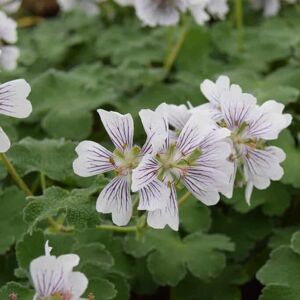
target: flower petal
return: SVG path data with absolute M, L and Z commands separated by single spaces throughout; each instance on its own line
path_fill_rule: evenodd
M 26 98 L 29 94 L 31 90 L 30 86 L 26 81 L 22 79 L 17 79 L 19 80 L 14 80 L 0 85 L 0 113 L 5 115 L 12 116 L 18 118 L 25 118 L 29 116 L 32 111 L 32 106 L 30 102 Z
M 112 141 L 117 149 L 121 150 L 128 149 L 132 148 L 133 142 L 133 138 L 134 128 L 132 116 L 129 114 L 123 115 L 116 112 L 110 112 L 100 109 L 96 110 L 99 114 L 103 124 Z
M 183 177 L 182 182 L 186 187 L 196 198 L 202 202 L 207 205 L 214 205 L 219 201 L 220 197 L 218 192 L 218 188 L 221 184 L 220 183 L 221 179 L 225 185 L 226 181 L 225 174 L 213 168 L 206 167 L 202 166 L 191 168 L 187 171 L 187 174 Z
M 285 156 L 284 152 L 280 148 L 274 147 L 267 147 L 263 150 L 255 149 L 248 147 L 246 147 L 243 154 L 244 167 L 244 171 L 246 180 L 252 182 L 255 187 L 259 189 L 263 189 L 267 188 L 270 184 L 270 180 L 280 180 L 284 172 L 279 163 L 284 160 Z
M 9 71 L 14 70 L 17 66 L 17 61 L 20 55 L 20 49 L 14 46 L 2 46 L 1 49 L 0 60 L 0 64 L 3 69 Z
M 175 105 L 165 104 L 165 109 L 167 116 L 169 124 L 172 126 L 177 130 L 181 131 L 184 127 L 187 122 L 191 116 L 191 112 L 190 111 L 187 107 L 186 105 Z
M 142 210 L 153 211 L 155 210 L 164 208 L 166 206 L 166 202 L 169 197 L 170 192 L 166 185 L 157 179 L 155 179 L 139 191 L 140 199 L 139 203 L 138 210 Z
M 210 102 L 216 106 L 220 106 L 219 105 L 221 101 L 221 96 L 224 92 L 229 91 L 230 87 L 230 79 L 226 76 L 220 76 L 215 83 L 210 80 L 207 79 L 203 81 L 200 85 L 200 87 L 201 91 L 204 95 Z
M 0 128 L 0 153 L 2 153 L 7 152 L 11 145 L 10 141 L 8 137 L 4 131 L 3 131 L 1 127 Z
M 253 184 L 252 182 L 248 182 L 245 189 L 245 198 L 248 205 L 250 206 L 251 197 L 253 190 Z
M 177 142 L 177 148 L 183 156 L 185 156 L 193 152 L 200 144 L 203 138 L 205 138 L 210 131 L 215 127 L 215 123 L 205 111 L 198 111 L 192 115 L 184 127 L 179 136 Z
M 145 187 L 151 183 L 151 182 L 157 178 L 159 169 L 160 167 L 159 162 L 153 156 L 148 154 L 144 156 L 137 168 L 134 169 L 132 173 L 132 191 L 135 192 Z
M 88 286 L 88 280 L 86 276 L 83 273 L 79 272 L 72 272 L 70 275 L 69 279 L 69 283 L 72 295 L 74 299 L 75 300 L 79 299 L 83 294 L 87 288 Z
M 30 265 L 30 271 L 31 277 L 33 281 L 33 284 L 37 293 L 41 297 L 45 297 L 63 290 L 65 286 L 67 279 L 68 274 L 66 274 L 64 270 L 58 262 L 55 256 L 42 256 L 33 260 Z
M 142 109 L 139 113 L 144 128 L 147 135 L 147 140 L 141 152 L 145 154 L 148 153 L 155 153 L 164 146 L 165 142 L 168 137 L 169 130 L 168 127 L 168 122 L 166 117 L 165 117 L 163 112 L 159 110 L 153 111 L 149 109 Z
M 256 98 L 250 94 L 242 93 L 241 88 L 236 85 L 231 85 L 230 91 L 223 93 L 222 98 L 221 109 L 223 113 L 223 116 L 228 128 L 231 130 L 238 128 L 245 122 L 249 121 L 251 117 L 252 117 L 256 110 Z
M 80 259 L 78 255 L 74 254 L 64 254 L 66 255 L 62 255 L 58 257 L 57 258 L 57 263 L 64 269 L 65 273 L 68 273 L 72 271 L 74 267 L 78 266 Z
M 102 191 L 99 196 L 97 201 L 96 208 L 97 211 L 103 213 L 112 213 L 112 219 L 115 224 L 119 226 L 123 226 L 127 225 L 132 215 L 132 205 L 130 191 L 130 187 L 128 182 L 128 178 L 125 176 L 118 176 L 111 181 Z
M 115 169 L 115 166 L 113 162 L 113 154 L 109 151 L 100 145 L 94 142 L 90 141 L 83 141 L 77 146 L 75 150 L 78 154 L 78 158 L 73 162 L 73 169 L 76 174 L 83 177 L 87 177 L 107 172 Z
M 174 186 L 175 185 L 171 185 L 170 190 L 170 192 L 166 207 L 163 209 L 148 212 L 147 222 L 150 227 L 157 229 L 163 229 L 167 225 L 171 228 L 176 231 L 178 231 L 179 225 L 179 219 L 177 201 L 176 190 Z
M 268 100 L 270 101 L 265 102 L 262 106 L 258 108 L 256 113 L 250 122 L 246 132 L 247 136 L 254 138 L 259 138 L 269 140 L 277 139 L 280 132 L 291 124 L 292 118 L 291 114 L 282 114 L 283 108 L 284 110 L 284 105 L 273 100 Z
M 177 24 L 179 20 L 179 10 L 184 7 L 181 4 L 182 1 L 177 0 L 175 1 L 163 3 L 162 6 L 160 1 L 146 0 L 135 1 L 135 7 L 137 16 L 147 25 L 151 26 L 155 26 L 159 25 L 164 26 L 168 26 Z M 177 7 L 178 3 L 180 5 Z
M 16 43 L 17 39 L 17 23 L 11 18 L 7 17 L 7 16 L 4 12 L 0 11 L 0 40 L 2 40 L 7 43 L 11 44 Z

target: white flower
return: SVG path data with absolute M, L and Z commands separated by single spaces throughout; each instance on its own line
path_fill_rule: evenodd
M 144 125 L 145 129 L 148 134 L 148 140 L 142 149 L 133 145 L 133 135 L 134 129 L 133 124 L 133 120 L 130 114 L 122 115 L 116 112 L 109 112 L 99 109 L 98 112 L 103 124 L 113 143 L 116 149 L 112 152 L 106 149 L 102 146 L 92 141 L 84 141 L 79 144 L 76 149 L 78 157 L 73 164 L 73 168 L 75 173 L 80 176 L 87 177 L 111 171 L 115 171 L 115 178 L 103 189 L 98 198 L 96 206 L 97 211 L 103 213 L 111 213 L 113 222 L 119 226 L 123 226 L 128 223 L 132 215 L 132 205 L 130 189 L 132 170 L 136 168 L 144 154 L 152 152 L 155 145 L 159 140 L 159 135 L 154 134 L 159 123 L 158 121 L 154 126 L 145 120 Z M 138 209 L 145 210 L 153 210 L 163 206 L 162 202 L 164 197 L 164 187 L 162 183 L 158 181 L 153 183 L 153 189 L 149 193 L 148 188 L 140 190 L 140 200 Z
M 115 3 L 116 1 L 119 5 L 124 6 L 133 6 L 135 1 L 136 0 L 115 0 Z
M 16 43 L 17 39 L 17 26 L 16 22 L 12 19 L 6 16 L 6 15 L 4 12 L 0 11 L 0 40 L 10 44 Z
M 253 8 L 253 9 L 258 10 L 262 9 L 263 10 L 263 14 L 265 17 L 269 17 L 276 16 L 278 13 L 281 7 L 280 0 L 251 0 L 251 4 Z
M 229 10 L 229 6 L 228 5 L 227 0 L 209 0 L 207 5 L 207 9 L 210 14 L 215 17 L 222 20 L 224 19 Z
M 211 15 L 216 18 L 220 19 L 224 19 L 224 18 L 227 13 L 229 9 L 227 2 L 227 0 L 187 0 L 187 2 L 188 8 L 195 20 L 199 25 L 203 25 L 204 24 L 211 19 L 210 15 Z
M 230 159 L 234 166 L 234 171 L 231 176 L 231 184 L 229 196 L 232 194 L 237 172 L 242 181 L 236 183 L 237 185 L 246 184 L 246 200 L 249 205 L 253 186 L 259 189 L 266 189 L 270 184 L 270 180 L 280 180 L 283 175 L 283 170 L 279 164 L 286 158 L 284 153 L 279 147 L 269 146 L 267 142 L 278 138 L 279 133 L 290 125 L 292 118 L 290 114 L 283 114 L 284 105 L 272 100 L 267 101 L 259 107 L 256 102 L 256 98 L 250 94 L 244 93 L 238 85 L 230 85 L 229 77 L 221 76 L 214 85 L 211 81 L 205 80 L 201 85 L 201 89 L 204 94 L 211 101 L 209 105 L 218 124 L 222 127 L 228 128 L 231 132 L 232 153 Z
M 9 71 L 14 70 L 17 66 L 17 61 L 20 55 L 20 49 L 14 46 L 3 46 L 1 47 L 0 48 L 1 52 L 0 57 L 0 66 L 5 70 Z
M 146 187 L 151 189 L 150 185 L 155 181 L 159 180 L 163 182 L 168 190 L 168 198 L 164 208 L 155 210 L 148 213 L 147 221 L 149 226 L 156 228 L 164 228 L 167 224 L 174 230 L 178 230 L 179 223 L 176 190 L 176 183 L 181 182 L 194 196 L 207 205 L 213 205 L 217 203 L 220 197 L 219 192 L 228 185 L 228 181 L 227 176 L 230 172 L 230 164 L 226 164 L 226 159 L 231 151 L 231 146 L 223 140 L 231 133 L 226 129 L 219 129 L 205 112 L 199 112 L 188 119 L 187 122 L 185 117 L 181 120 L 178 114 L 169 124 L 178 124 L 180 129 L 185 121 L 185 123 L 176 141 L 170 139 L 166 111 L 168 107 L 161 105 L 155 112 L 163 121 L 164 126 L 159 129 L 160 135 L 160 145 L 157 143 L 153 152 L 144 156 L 138 167 L 133 171 L 132 180 L 132 190 L 137 191 Z M 149 117 L 150 110 L 142 110 L 140 115 L 142 119 Z M 186 111 L 182 105 L 179 110 Z M 176 106 L 172 106 L 174 112 Z
M 58 0 L 58 4 L 59 4 L 62 10 L 68 12 L 74 9 L 78 8 L 86 12 L 87 15 L 92 16 L 96 15 L 100 13 L 99 4 L 101 0 Z
M 73 268 L 79 264 L 80 259 L 78 255 L 72 254 L 68 254 L 57 257 L 50 255 L 52 249 L 48 244 L 48 240 L 45 245 L 45 255 L 37 258 L 32 261 L 30 265 L 30 273 L 36 293 L 33 300 L 42 300 L 52 296 L 54 299 L 56 297 L 63 300 L 80 300 L 88 285 L 88 280 L 84 274 L 80 272 L 74 272 Z
M 174 25 L 178 23 L 180 18 L 180 13 L 186 10 L 186 0 L 135 0 L 135 7 L 137 16 L 147 25 L 152 27 L 160 25 L 163 26 L 167 26 Z
M 0 9 L 1 9 L 6 12 L 10 14 L 10 13 L 14 13 L 18 11 L 20 7 L 21 3 L 21 0 L 0 0 Z
M 29 116 L 32 111 L 32 106 L 30 102 L 26 99 L 29 94 L 31 89 L 29 85 L 26 81 L 22 79 L 11 81 L 0 85 L 0 114 L 1 114 L 18 118 L 25 118 Z M 7 151 L 10 147 L 10 142 L 7 136 L 0 127 L 0 152 L 2 153 Z
M 8 17 L 4 13 L 0 11 L 0 51 L 1 51 L 0 56 L 0 66 L 4 69 L 9 71 L 15 69 L 17 65 L 17 60 L 20 56 L 20 52 L 18 48 L 14 46 L 8 45 L 17 42 L 17 26 L 16 22 L 12 19 Z M 5 43 L 5 45 L 1 45 L 1 44 Z
M 210 0 L 188 0 L 188 7 L 191 13 L 195 20 L 199 25 L 203 25 L 204 24 L 211 19 L 209 15 L 206 11 L 206 8 Z

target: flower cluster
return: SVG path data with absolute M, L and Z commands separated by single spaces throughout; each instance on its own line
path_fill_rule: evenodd
M 1 52 L 0 61 L 0 67 L 6 70 L 12 70 L 16 68 L 17 64 L 17 59 L 19 58 L 20 52 L 18 48 L 12 45 L 12 44 L 16 43 L 17 39 L 17 25 L 15 21 L 7 16 L 4 12 L 0 11 L 0 48 Z
M 133 6 L 139 19 L 147 26 L 169 26 L 177 24 L 179 22 L 181 13 L 190 12 L 193 17 L 198 24 L 202 25 L 211 19 L 211 17 L 219 19 L 224 19 L 229 9 L 227 2 L 227 0 L 152 0 L 115 0 L 120 6 Z M 81 8 L 89 15 L 98 14 L 100 10 L 98 4 L 101 0 L 58 0 L 58 1 L 63 11 L 69 11 L 75 8 Z
M 285 158 L 284 152 L 279 148 L 268 145 L 268 141 L 277 138 L 279 133 L 291 123 L 291 115 L 282 113 L 284 106 L 273 100 L 267 101 L 261 106 L 257 105 L 255 97 L 242 91 L 238 85 L 230 85 L 229 78 L 222 75 L 215 83 L 206 79 L 201 85 L 201 90 L 210 102 L 196 107 L 170 105 L 163 103 L 154 111 L 147 109 L 141 110 L 139 114 L 147 136 L 145 144 L 141 147 L 133 144 L 133 120 L 130 114 L 124 115 L 103 110 L 98 110 L 102 122 L 116 149 L 110 151 L 93 141 L 83 141 L 75 148 L 78 156 L 73 165 L 74 172 L 80 176 L 86 177 L 113 171 L 115 176 L 99 195 L 96 207 L 97 211 L 103 213 L 111 213 L 113 222 L 121 227 L 129 223 L 132 213 L 131 192 L 138 192 L 139 196 L 138 210 L 147 210 L 147 224 L 154 228 L 163 228 L 167 225 L 178 231 L 179 222 L 176 190 L 177 186 L 183 186 L 198 199 L 207 205 L 214 205 L 220 200 L 220 193 L 231 199 L 234 186 L 246 185 L 246 199 L 249 204 L 252 188 L 265 189 L 270 185 L 270 180 L 279 180 L 284 174 L 280 164 Z
M 137 16 L 148 26 L 168 26 L 177 24 L 179 22 L 181 13 L 190 12 L 193 17 L 198 24 L 202 25 L 211 19 L 211 16 L 219 19 L 223 19 L 227 13 L 229 8 L 228 7 L 227 0 L 176 0 L 172 1 L 166 0 L 136 0 L 134 4 L 136 11 Z
M 88 280 L 84 274 L 80 272 L 74 272 L 73 268 L 79 264 L 80 259 L 78 255 L 72 254 L 68 254 L 57 257 L 51 255 L 52 248 L 48 246 L 48 240 L 45 245 L 45 255 L 37 258 L 32 261 L 30 265 L 30 272 L 32 280 L 36 293 L 33 300 L 53 299 L 62 300 L 80 300 L 88 285 Z

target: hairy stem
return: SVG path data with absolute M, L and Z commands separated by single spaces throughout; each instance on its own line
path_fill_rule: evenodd
M 97 225 L 96 228 L 100 230 L 105 230 L 119 232 L 124 233 L 137 232 L 138 228 L 137 226 L 117 227 L 119 226 L 109 225 Z
M 46 179 L 45 174 L 41 172 L 40 175 L 40 182 L 43 193 L 45 191 L 47 186 L 46 183 Z
M 179 36 L 174 46 L 169 54 L 166 59 L 164 67 L 165 73 L 167 77 L 173 66 L 184 43 L 188 30 L 188 26 L 184 24 L 181 29 L 179 35 Z
M 235 15 L 237 31 L 237 42 L 238 50 L 241 51 L 243 50 L 244 44 L 244 30 L 243 11 L 243 0 L 235 0 Z
M 15 182 L 20 188 L 20 189 L 24 191 L 24 193 L 28 196 L 33 196 L 33 194 L 27 185 L 23 180 L 16 170 L 12 164 L 8 159 L 4 153 L 2 153 L 1 152 L 0 157 L 4 165 L 8 172 L 11 176 Z
M 179 199 L 178 203 L 178 207 L 179 207 L 185 203 L 191 195 L 192 194 L 188 191 Z

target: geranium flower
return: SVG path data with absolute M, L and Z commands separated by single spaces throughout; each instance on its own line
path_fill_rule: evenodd
M 250 94 L 244 93 L 238 85 L 230 85 L 229 78 L 223 76 L 219 78 L 215 84 L 206 80 L 201 86 L 202 91 L 210 101 L 210 105 L 205 105 L 206 110 L 209 106 L 216 120 L 220 127 L 225 127 L 231 131 L 232 152 L 230 159 L 234 166 L 234 171 L 231 177 L 231 192 L 235 184 L 240 185 L 246 184 L 246 191 L 245 195 L 247 203 L 250 203 L 251 194 L 254 186 L 259 189 L 266 189 L 270 184 L 270 180 L 280 180 L 283 175 L 283 170 L 279 164 L 285 159 L 285 154 L 280 148 L 268 145 L 267 141 L 277 139 L 280 132 L 290 125 L 292 118 L 290 114 L 283 114 L 284 105 L 273 100 L 267 101 L 258 107 L 256 98 Z M 239 182 L 235 182 L 237 177 Z M 195 108 L 196 111 L 200 108 Z
M 16 22 L 12 19 L 8 17 L 7 17 L 5 13 L 0 11 L 0 44 L 1 44 L 0 48 L 1 52 L 0 61 L 0 65 L 3 69 L 8 70 L 12 70 L 16 68 L 17 64 L 17 60 L 19 56 L 19 49 L 16 47 L 9 45 L 16 43 L 17 39 L 17 26 Z
M 122 6 L 133 6 L 135 1 L 136 0 L 115 0 L 115 2 Z
M 78 8 L 84 11 L 87 15 L 91 16 L 96 15 L 100 13 L 100 9 L 98 4 L 102 1 L 100 0 L 58 0 L 58 4 L 59 4 L 62 10 L 68 12 L 74 9 Z
M 156 144 L 156 151 L 144 156 L 140 164 L 133 172 L 132 190 L 137 191 L 145 187 L 149 187 L 154 180 L 159 180 L 163 182 L 168 190 L 168 198 L 165 207 L 148 213 L 147 221 L 149 226 L 156 228 L 164 228 L 167 224 L 174 230 L 178 230 L 179 222 L 176 191 L 176 184 L 180 182 L 198 199 L 207 205 L 214 205 L 220 200 L 219 192 L 228 186 L 228 175 L 230 172 L 230 164 L 225 161 L 231 151 L 230 145 L 223 140 L 231 133 L 226 129 L 217 128 L 206 112 L 199 112 L 188 119 L 186 123 L 179 134 L 178 139 L 170 139 L 167 116 L 160 106 L 156 112 L 164 121 L 159 131 L 166 138 L 160 141 L 160 145 Z M 149 116 L 150 110 L 141 110 L 141 119 Z
M 228 6 L 226 0 L 135 0 L 135 6 L 137 15 L 146 25 L 151 26 L 169 26 L 177 24 L 179 22 L 181 13 L 185 13 L 186 11 L 190 11 L 196 22 L 200 25 L 202 25 L 210 19 L 209 13 L 215 17 L 222 19 L 224 18 L 228 11 Z
M 203 25 L 204 24 L 211 19 L 210 15 L 211 15 L 216 18 L 220 19 L 224 19 L 224 18 L 227 13 L 229 9 L 227 2 L 227 0 L 186 0 L 188 8 L 195 20 L 199 25 Z
M 151 26 L 169 26 L 174 25 L 178 23 L 180 18 L 180 13 L 186 11 L 187 6 L 185 0 L 135 0 L 135 7 L 137 15 L 146 25 Z
M 14 80 L 0 85 L 0 114 L 1 114 L 18 118 L 25 118 L 29 116 L 32 111 L 32 106 L 30 102 L 26 98 L 30 93 L 31 89 L 29 85 L 26 81 L 22 79 L 17 79 L 19 80 Z M 10 147 L 10 143 L 9 139 L 1 127 L 0 129 L 0 152 L 2 153 L 7 151 Z
M 88 280 L 84 274 L 80 272 L 74 272 L 73 268 L 79 264 L 80 259 L 78 255 L 72 254 L 68 254 L 57 257 L 51 255 L 52 248 L 48 246 L 48 240 L 45 245 L 45 255 L 37 258 L 32 261 L 30 265 L 30 273 L 36 293 L 33 300 L 49 299 L 48 297 L 54 297 L 50 299 L 72 300 L 80 300 L 88 285 Z
M 78 157 L 73 164 L 74 171 L 77 175 L 85 177 L 96 175 L 111 171 L 115 171 L 115 178 L 103 189 L 98 198 L 96 206 L 97 211 L 103 213 L 111 213 L 113 222 L 119 226 L 123 226 L 128 223 L 132 215 L 132 205 L 130 188 L 132 171 L 139 163 L 143 155 L 151 152 L 160 139 L 160 134 L 155 134 L 159 121 L 153 126 L 147 120 L 143 122 L 144 127 L 148 135 L 148 139 L 143 148 L 133 145 L 133 133 L 134 131 L 133 120 L 130 114 L 122 115 L 116 112 L 109 112 L 99 109 L 98 112 L 103 124 L 115 147 L 113 153 L 102 146 L 92 141 L 84 141 L 79 144 L 76 149 Z M 164 185 L 158 180 L 152 183 L 153 189 L 146 187 L 140 191 L 140 200 L 138 209 L 143 210 L 153 210 L 163 206 L 164 192 L 165 194 Z
M 21 0 L 0 0 L 0 9 L 10 14 L 10 13 L 14 13 L 18 11 L 20 7 L 21 3 Z

